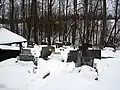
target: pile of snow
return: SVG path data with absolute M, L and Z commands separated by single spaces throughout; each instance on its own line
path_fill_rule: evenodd
M 18 63 L 15 63 L 16 59 L 17 58 L 11 59 L 9 59 L 0 63 L 0 90 L 81 90 L 120 90 L 120 85 L 119 87 L 120 81 L 120 74 L 118 71 L 120 68 L 120 59 L 119 61 L 120 55 L 120 51 L 113 52 L 112 50 L 107 48 L 107 49 L 102 50 L 102 55 L 106 56 L 104 57 L 110 56 L 114 56 L 114 58 L 102 59 L 101 60 L 95 59 L 95 61 L 94 61 L 97 65 L 98 72 L 97 74 L 96 70 L 91 67 L 85 65 L 81 67 L 75 67 L 75 63 L 73 62 L 69 63 L 63 62 L 61 62 L 61 57 L 63 57 L 63 59 L 67 58 L 67 52 L 68 54 L 70 50 L 74 50 L 74 48 L 67 46 L 69 47 L 63 48 L 57 48 L 55 52 L 60 52 L 61 54 L 57 56 L 56 54 L 56 56 L 52 54 L 50 60 L 46 61 L 41 58 L 38 59 L 38 64 L 37 69 L 33 69 L 35 68 L 35 64 L 34 66 L 33 62 L 28 62 L 18 61 Z M 37 50 L 40 51 L 40 48 L 43 46 L 36 46 L 33 48 L 33 52 L 34 51 L 38 54 Z M 43 79 L 44 76 L 49 73 L 50 73 L 50 75 Z M 96 82 L 95 78 L 98 77 L 98 79 Z M 60 49 L 64 49 L 65 50 L 60 50 Z
M 64 61 L 67 61 L 68 54 L 70 51 L 71 50 L 77 50 L 70 46 L 62 46 L 64 47 L 57 48 L 56 47 L 55 52 L 61 52 L 61 54 L 63 57 Z
M 114 51 L 114 49 L 110 47 L 105 47 L 104 50 Z
M 101 56 L 104 57 L 115 57 L 116 55 L 116 53 L 112 51 L 114 51 L 114 49 L 112 48 L 107 47 L 105 48 L 101 51 Z
M 54 52 L 49 56 L 49 60 L 55 60 L 64 61 L 63 56 L 62 57 L 61 52 Z
M 3 90 L 10 89 L 15 90 L 13 89 L 18 90 L 30 90 L 31 87 L 33 89 L 31 90 L 33 90 L 34 86 L 30 87 L 32 86 L 30 85 L 35 85 L 33 84 L 39 81 L 39 84 L 43 79 L 44 75 L 49 72 L 48 69 L 41 66 L 38 66 L 36 70 L 35 68 L 34 70 L 35 66 L 32 61 L 26 62 L 22 61 L 18 61 L 18 63 L 15 63 L 16 59 L 17 58 L 11 58 L 13 59 L 9 59 L 0 63 L 0 90 L 3 89 Z
M 41 50 L 39 46 L 37 45 L 35 45 L 34 48 L 23 47 L 25 48 L 22 49 L 27 49 L 31 50 L 32 55 L 36 56 L 34 57 L 39 57 L 40 55 Z
M 92 80 L 94 80 L 97 76 L 97 72 L 95 71 L 96 70 L 91 67 L 84 65 L 84 67 L 83 65 L 79 71 L 80 75 L 85 78 Z
M 28 72 L 23 66 L 20 66 L 16 65 L 14 59 L 8 59 L 11 61 L 6 62 L 8 61 L 6 61 L 1 64 L 0 65 L 0 85 L 4 85 L 5 87 L 3 88 L 7 89 L 5 88 L 17 89 L 21 89 L 21 90 L 25 88 L 27 83 L 29 79 Z M 0 89 L 2 89 L 1 86 Z

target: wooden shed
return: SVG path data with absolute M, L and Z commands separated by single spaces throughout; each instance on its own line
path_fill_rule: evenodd
M 22 42 L 26 42 L 27 40 L 21 36 L 14 33 L 4 28 L 0 28 L 0 61 L 2 61 L 10 58 L 14 58 L 20 54 L 22 47 Z M 19 44 L 19 48 L 18 46 L 16 50 L 16 47 L 12 47 L 11 45 L 14 44 Z

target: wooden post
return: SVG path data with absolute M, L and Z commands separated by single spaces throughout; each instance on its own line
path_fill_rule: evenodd
M 19 44 L 20 50 L 20 54 L 22 50 L 22 42 L 20 42 Z

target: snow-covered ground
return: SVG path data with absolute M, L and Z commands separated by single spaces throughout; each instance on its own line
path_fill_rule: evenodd
M 112 49 L 108 48 L 105 48 L 102 52 L 102 56 L 105 57 L 112 57 L 114 58 L 102 59 L 101 60 L 95 59 L 95 63 L 97 63 L 98 74 L 96 73 L 94 69 L 88 66 L 84 66 L 77 68 L 75 68 L 75 64 L 72 62 L 70 63 L 62 62 L 61 59 L 56 56 L 53 55 L 50 60 L 46 61 L 40 58 L 39 58 L 38 62 L 38 66 L 36 70 L 32 69 L 35 67 L 33 63 L 34 62 L 26 62 L 20 61 L 17 63 L 14 62 L 18 59 L 15 58 L 9 59 L 2 62 L 0 62 L 0 90 L 120 90 L 120 71 L 119 73 L 120 65 L 120 51 L 113 52 Z M 62 48 L 56 49 L 56 52 L 61 52 L 62 59 L 63 58 L 66 62 L 67 58 L 67 55 L 69 51 L 69 50 L 73 50 L 73 48 L 68 46 Z M 38 47 L 36 46 L 33 51 L 39 52 L 40 46 Z M 48 74 L 49 73 L 51 74 L 47 76 L 47 77 L 43 79 L 44 76 Z M 98 77 L 98 80 L 95 80 L 96 77 Z

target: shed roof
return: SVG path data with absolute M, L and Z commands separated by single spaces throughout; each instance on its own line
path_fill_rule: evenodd
M 7 44 L 16 43 L 28 41 L 26 39 L 21 36 L 14 33 L 4 28 L 0 28 L 0 44 Z

